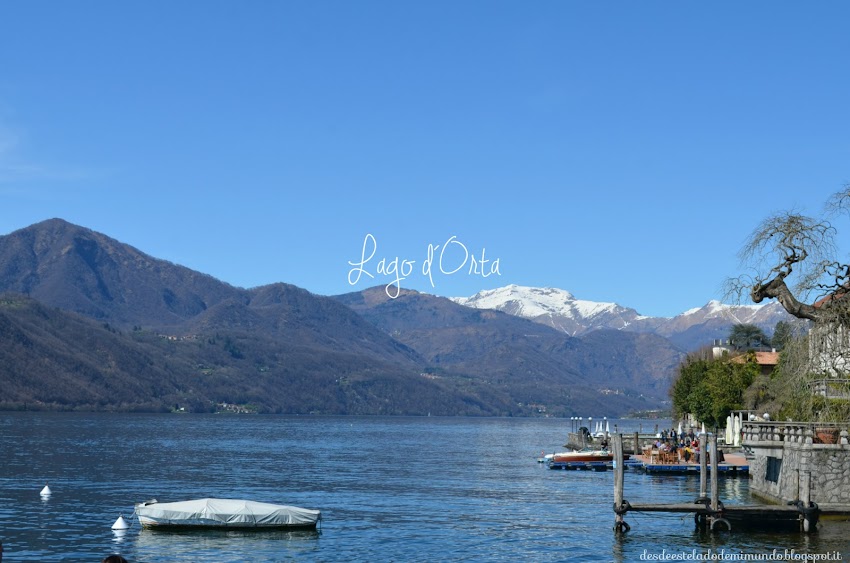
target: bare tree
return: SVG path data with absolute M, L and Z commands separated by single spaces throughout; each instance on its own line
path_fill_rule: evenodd
M 768 299 L 776 299 L 788 313 L 798 318 L 818 322 L 831 315 L 823 305 L 850 291 L 850 264 L 837 259 L 835 240 L 838 231 L 832 222 L 839 214 L 850 214 L 850 183 L 830 198 L 821 217 L 810 217 L 797 212 L 781 212 L 768 217 L 754 230 L 739 254 L 743 267 L 749 272 L 726 281 L 726 294 L 740 302 L 746 294 L 756 304 Z
M 838 257 L 838 249 L 835 243 L 838 231 L 833 222 L 842 215 L 850 216 L 850 184 L 832 196 L 819 217 L 811 217 L 795 212 L 782 212 L 768 217 L 754 230 L 740 253 L 742 263 L 749 273 L 726 281 L 727 295 L 741 301 L 746 295 L 756 303 L 775 298 L 789 314 L 810 321 L 810 330 L 790 338 L 781 358 L 778 378 L 759 377 L 744 395 L 749 408 L 765 408 L 796 420 L 848 420 L 850 413 L 850 379 L 843 379 L 850 370 L 850 288 L 850 264 Z

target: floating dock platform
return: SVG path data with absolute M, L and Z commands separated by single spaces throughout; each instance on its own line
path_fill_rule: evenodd
M 627 463 L 626 467 L 649 474 L 680 475 L 699 475 L 701 470 L 699 464 L 690 462 L 666 463 L 653 462 L 647 455 L 632 456 L 634 462 L 630 467 Z M 749 465 L 746 459 L 740 455 L 730 454 L 725 456 L 726 460 L 722 463 L 717 463 L 717 471 L 719 476 L 749 476 Z M 710 473 L 712 468 L 709 464 L 705 469 Z
M 611 462 L 602 461 L 592 462 L 585 462 L 581 461 L 577 462 L 555 462 L 553 461 L 548 464 L 549 469 L 564 470 L 581 470 L 606 471 L 610 468 Z
M 624 462 L 624 469 L 635 472 L 650 474 L 673 475 L 687 475 L 700 476 L 700 464 L 682 462 L 676 463 L 664 463 L 652 462 L 645 456 L 634 456 Z M 562 470 L 581 470 L 604 471 L 614 468 L 614 463 L 605 461 L 591 462 L 559 462 L 549 461 L 548 465 L 549 469 Z M 749 475 L 749 465 L 742 456 L 734 456 L 741 459 L 732 459 L 727 463 L 717 464 L 717 471 L 719 476 L 732 477 Z M 707 466 L 706 470 L 710 475 L 711 467 Z

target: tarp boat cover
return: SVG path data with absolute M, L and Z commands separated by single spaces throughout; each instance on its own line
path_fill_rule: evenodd
M 142 527 L 195 527 L 248 528 L 315 528 L 321 517 L 321 511 L 289 506 L 244 500 L 205 498 L 178 502 L 161 503 L 154 501 L 136 504 L 136 514 Z

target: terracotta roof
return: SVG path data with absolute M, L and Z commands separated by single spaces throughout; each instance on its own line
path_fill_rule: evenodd
M 846 283 L 840 287 L 833 292 L 827 295 L 813 303 L 813 307 L 817 309 L 825 305 L 831 301 L 840 299 L 847 295 L 850 291 L 850 284 Z
M 779 359 L 779 352 L 755 352 L 756 360 L 756 364 L 763 366 L 777 366 Z M 731 359 L 732 362 L 739 363 L 746 363 L 749 354 L 745 354 L 743 355 L 737 356 Z

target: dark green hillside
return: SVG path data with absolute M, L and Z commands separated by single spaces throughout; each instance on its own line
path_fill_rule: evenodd
M 188 366 L 184 360 L 164 357 L 153 347 L 142 345 L 96 322 L 44 306 L 33 300 L 18 296 L 4 295 L 0 302 L 0 408 L 163 410 L 176 403 L 184 404 L 198 397 L 188 385 L 185 376 Z
M 43 305 L 32 299 L 6 294 L 0 301 L 0 408 L 163 411 L 179 405 L 191 411 L 213 411 L 220 402 L 249 406 L 259 412 L 349 414 L 499 414 L 488 405 L 478 406 L 478 399 L 466 397 L 424 376 L 413 364 L 399 365 L 366 356 L 271 340 L 248 334 L 218 333 L 179 339 L 144 331 L 120 332 L 105 325 Z

